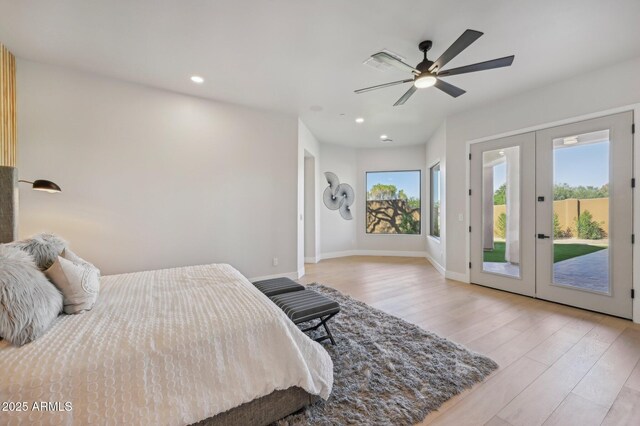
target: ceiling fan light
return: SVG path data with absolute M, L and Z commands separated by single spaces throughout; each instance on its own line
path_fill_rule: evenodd
M 414 86 L 419 89 L 423 88 L 427 88 L 433 86 L 436 82 L 437 80 L 434 76 L 430 75 L 424 75 L 417 77 L 414 82 Z

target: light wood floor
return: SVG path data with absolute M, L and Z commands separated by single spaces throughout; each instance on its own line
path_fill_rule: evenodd
M 317 282 L 331 286 L 361 301 L 411 322 L 492 358 L 501 367 L 482 383 L 450 400 L 436 412 L 431 413 L 421 424 L 456 425 L 640 425 L 640 326 L 629 321 L 477 286 L 444 279 L 425 259 L 413 258 L 366 257 L 348 257 L 304 265 L 307 273 L 300 281 L 304 283 Z

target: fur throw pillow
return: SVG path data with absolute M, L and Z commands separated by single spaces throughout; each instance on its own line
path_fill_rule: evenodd
M 7 245 L 18 248 L 32 255 L 38 268 L 42 271 L 47 270 L 57 259 L 67 247 L 67 242 L 54 234 L 46 233 L 41 233 L 27 239 L 8 243 Z
M 0 335 L 13 344 L 19 346 L 32 341 L 44 334 L 62 310 L 63 306 L 63 298 L 61 294 L 37 267 L 32 256 L 28 253 L 17 248 L 4 244 L 0 249 Z

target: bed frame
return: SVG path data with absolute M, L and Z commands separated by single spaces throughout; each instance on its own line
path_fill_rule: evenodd
M 277 390 L 268 395 L 256 399 L 210 418 L 206 419 L 194 424 L 193 426 L 244 426 L 249 425 L 264 426 L 269 425 L 283 418 L 300 410 L 309 405 L 318 401 L 319 397 L 308 393 L 301 388 L 295 386 L 284 390 Z

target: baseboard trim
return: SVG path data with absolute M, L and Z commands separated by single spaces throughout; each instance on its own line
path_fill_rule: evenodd
M 323 253 L 319 255 L 320 260 L 336 258 L 343 257 L 353 256 L 357 255 L 357 251 L 355 250 L 351 250 L 349 251 L 331 252 Z
M 362 250 L 358 251 L 358 255 L 365 256 L 379 256 L 402 257 L 417 257 L 424 258 L 428 255 L 426 251 L 397 251 L 375 250 Z
M 378 250 L 349 250 L 351 251 L 331 252 L 327 253 L 323 253 L 319 256 L 321 260 L 334 258 L 354 256 L 373 256 L 396 257 L 419 257 L 423 258 L 427 257 L 427 251 L 400 251 Z
M 442 276 L 446 276 L 446 272 L 445 268 L 436 261 L 428 254 L 426 256 L 427 259 L 432 265 Z
M 304 259 L 304 263 L 306 263 L 313 264 L 318 263 L 319 259 L 318 257 L 305 257 Z
M 284 277 L 289 278 L 295 280 L 299 278 L 299 271 L 297 272 L 292 272 L 282 273 L 270 275 L 261 276 L 249 278 L 248 279 L 252 282 L 270 279 L 276 278 L 280 278 Z
M 469 283 L 470 282 L 468 274 L 451 271 L 447 270 L 444 274 L 445 278 L 465 283 Z

